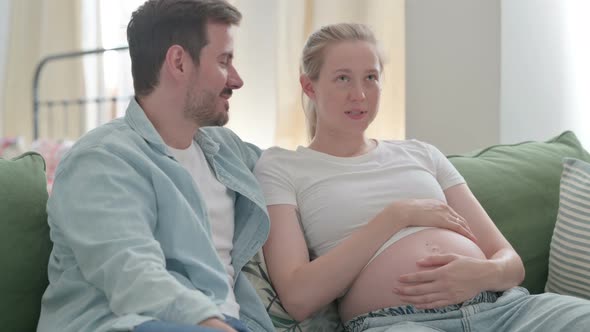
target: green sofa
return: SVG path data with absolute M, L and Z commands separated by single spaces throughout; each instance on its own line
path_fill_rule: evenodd
M 30 151 L 12 160 L 0 160 L 0 264 L 2 271 L 0 275 L 0 331 L 21 332 L 35 331 L 40 309 L 40 299 L 47 285 L 47 264 L 51 246 L 45 206 L 48 197 L 45 173 L 45 162 L 39 154 Z
M 497 145 L 470 154 L 449 156 L 450 160 L 461 173 L 492 219 L 522 257 L 526 270 L 526 277 L 523 283 L 533 294 L 543 292 L 547 276 L 549 248 L 558 209 L 559 187 L 563 157 L 572 157 L 590 162 L 590 154 L 584 150 L 572 132 L 566 132 L 546 142 L 527 142 L 511 145 Z M 39 313 L 40 299 L 47 284 L 46 265 L 51 247 L 46 219 L 45 204 L 47 197 L 43 159 L 37 153 L 28 153 L 12 160 L 0 160 L 0 265 L 2 269 L 0 276 L 0 326 L 2 331 L 18 332 L 35 330 Z M 269 281 L 262 257 L 258 254 L 246 267 L 246 272 L 265 303 L 278 331 L 335 331 L 340 329 L 334 304 L 329 306 L 320 313 L 304 322 L 297 323 L 286 314 Z

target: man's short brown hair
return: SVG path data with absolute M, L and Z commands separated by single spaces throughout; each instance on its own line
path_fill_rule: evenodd
M 208 22 L 223 23 L 237 25 L 241 20 L 241 13 L 233 6 L 224 0 L 148 0 L 133 13 L 127 28 L 127 37 L 131 59 L 135 96 L 145 96 L 150 94 L 159 83 L 159 73 L 167 52 L 172 45 L 180 45 L 189 53 L 193 61 L 198 65 L 201 49 L 208 44 L 206 26 Z

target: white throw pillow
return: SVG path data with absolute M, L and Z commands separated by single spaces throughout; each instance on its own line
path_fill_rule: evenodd
M 550 248 L 548 280 L 544 291 L 576 296 L 590 299 L 590 163 L 571 158 L 565 158 L 560 187 L 559 210 Z

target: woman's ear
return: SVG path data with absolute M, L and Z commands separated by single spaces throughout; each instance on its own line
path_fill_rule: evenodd
M 302 89 L 306 96 L 312 100 L 316 99 L 315 98 L 315 93 L 312 81 L 311 80 L 307 75 L 303 74 L 300 77 L 300 82 Z

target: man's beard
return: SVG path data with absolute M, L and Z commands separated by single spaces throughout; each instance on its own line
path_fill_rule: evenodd
M 216 95 L 209 91 L 203 91 L 199 97 L 191 91 L 188 91 L 185 100 L 184 113 L 186 118 L 195 121 L 197 125 L 201 127 L 210 126 L 223 126 L 229 121 L 227 112 L 223 111 L 216 111 L 216 101 L 219 96 Z

